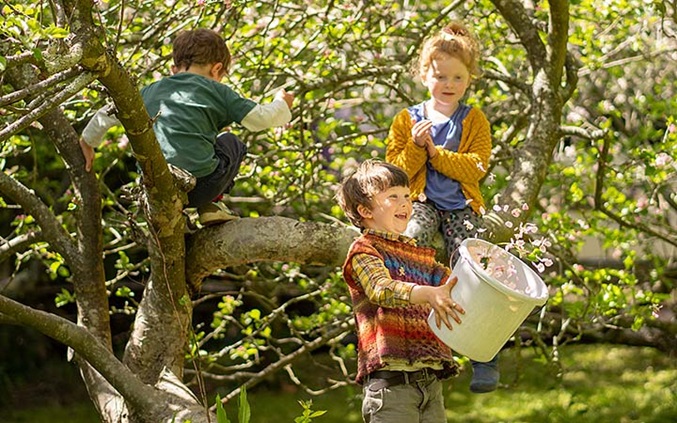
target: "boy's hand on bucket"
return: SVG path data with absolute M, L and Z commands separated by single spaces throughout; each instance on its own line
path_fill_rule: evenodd
M 460 315 L 465 313 L 464 308 L 451 299 L 451 291 L 459 279 L 455 276 L 449 278 L 445 284 L 437 287 L 427 286 L 416 286 L 412 291 L 410 300 L 412 304 L 420 304 L 425 302 L 429 303 L 435 312 L 435 318 L 438 329 L 443 322 L 451 331 L 453 329 L 450 317 L 459 325 L 461 322 Z

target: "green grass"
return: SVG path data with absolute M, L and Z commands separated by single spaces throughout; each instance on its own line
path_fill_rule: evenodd
M 535 361 L 529 351 L 523 349 L 519 358 L 515 349 L 501 353 L 501 387 L 494 393 L 477 395 L 467 391 L 471 373 L 465 370 L 459 377 L 445 383 L 445 399 L 448 421 L 473 423 L 486 422 L 570 422 L 581 423 L 632 422 L 653 423 L 677 421 L 677 368 L 670 358 L 650 348 L 608 346 L 602 345 L 563 347 L 561 358 L 565 372 L 563 378 L 558 379 L 556 370 L 543 362 Z M 300 391 L 294 393 L 254 389 L 248 393 L 252 411 L 251 423 L 274 423 L 293 422 L 302 412 L 299 400 L 313 400 L 312 410 L 327 410 L 326 414 L 313 420 L 318 423 L 360 423 L 361 390 L 356 386 L 349 386 L 318 397 L 313 397 Z M 63 409 L 53 405 L 33 409 L 0 411 L 0 421 L 7 423 L 31 422 L 36 423 L 89 423 L 98 421 L 90 404 L 72 404 Z M 225 406 L 229 417 L 235 423 L 237 419 L 237 401 L 232 401 Z
M 0 414 L 0 421 L 7 423 L 94 423 L 100 421 L 91 403 L 84 403 L 80 404 L 71 404 L 66 407 L 58 405 L 49 405 L 31 410 L 27 409 L 11 411 L 13 410 L 5 411 Z
M 445 383 L 445 401 L 448 421 L 470 423 L 499 422 L 511 423 L 526 422 L 564 422 L 587 423 L 628 422 L 657 423 L 677 421 L 677 368 L 668 357 L 650 348 L 622 347 L 599 345 L 564 347 L 561 358 L 565 373 L 560 381 L 555 369 L 542 362 L 534 361 L 531 354 L 524 350 L 518 358 L 514 349 L 501 354 L 501 387 L 495 393 L 477 395 L 469 392 L 470 372 L 465 370 L 459 377 Z M 251 392 L 249 396 L 253 411 L 252 423 L 292 422 L 301 412 L 296 400 L 313 399 L 313 410 L 328 410 L 325 415 L 317 419 L 317 423 L 361 423 L 359 388 L 351 387 L 315 398 L 300 393 L 292 395 L 266 391 Z M 228 414 L 235 417 L 235 405 L 229 405 Z

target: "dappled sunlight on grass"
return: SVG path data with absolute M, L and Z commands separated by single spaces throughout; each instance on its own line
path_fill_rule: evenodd
M 445 382 L 445 398 L 448 422 L 481 423 L 495 422 L 510 423 L 536 422 L 561 423 L 617 423 L 659 423 L 677 421 L 677 369 L 673 360 L 655 350 L 648 348 L 595 345 L 564 346 L 560 355 L 565 372 L 562 380 L 557 378 L 557 369 L 534 356 L 530 350 L 508 350 L 501 353 L 501 387 L 495 392 L 487 394 L 471 394 L 468 389 L 471 375 L 469 365 L 458 378 Z M 292 423 L 302 412 L 299 401 L 313 400 L 312 410 L 327 410 L 326 414 L 313 420 L 318 423 L 361 423 L 361 387 L 349 386 L 315 398 L 287 384 L 287 389 L 271 390 L 261 387 L 251 389 L 248 396 L 252 411 L 251 423 Z M 84 423 L 94 422 L 90 404 L 59 409 L 52 407 L 1 413 L 1 421 L 7 423 L 53 423 L 57 422 Z M 237 422 L 237 401 L 232 401 L 225 406 L 231 421 Z M 307 370 L 321 379 L 317 366 Z
M 603 345 L 576 345 L 563 348 L 561 358 L 565 371 L 563 379 L 558 380 L 556 368 L 534 357 L 531 351 L 524 349 L 518 355 L 514 349 L 501 353 L 501 387 L 494 393 L 477 395 L 469 392 L 470 371 L 468 366 L 458 378 L 445 382 L 445 399 L 448 421 L 470 423 L 501 422 L 507 423 L 538 422 L 568 423 L 631 422 L 656 423 L 677 420 L 677 406 L 675 402 L 677 370 L 668 358 L 659 352 L 649 348 L 607 346 Z M 359 389 L 354 387 L 348 402 L 343 389 L 314 399 L 314 410 L 328 410 L 327 414 L 317 419 L 317 423 L 361 423 Z M 253 420 L 257 422 L 291 422 L 296 414 L 286 412 L 295 409 L 293 401 L 308 398 L 305 394 L 291 395 L 278 396 L 279 409 Z M 251 399 L 272 408 L 274 393 L 262 394 L 253 392 Z
M 501 359 L 503 383 L 517 365 L 521 366 L 524 373 L 517 384 L 503 387 L 494 393 L 474 396 L 466 391 L 469 375 L 464 375 L 450 384 L 452 388 L 447 396 L 448 421 L 478 422 L 573 422 L 579 423 L 594 422 L 661 422 L 677 420 L 677 404 L 674 399 L 677 394 L 677 370 L 667 357 L 654 350 L 648 348 L 603 346 L 570 346 L 563 350 L 562 361 L 565 371 L 562 382 L 558 381 L 553 369 L 529 359 L 530 353 L 524 352 L 521 364 L 514 360 L 511 352 L 503 352 Z

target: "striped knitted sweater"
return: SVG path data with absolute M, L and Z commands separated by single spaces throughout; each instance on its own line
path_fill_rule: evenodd
M 450 273 L 449 269 L 435 262 L 435 249 L 416 246 L 366 233 L 357 239 L 351 246 L 343 269 L 343 273 L 351 295 L 356 322 L 358 341 L 358 370 L 356 380 L 360 384 L 368 374 L 385 366 L 391 361 L 412 363 L 417 362 L 444 366 L 439 377 L 447 377 L 456 373 L 456 366 L 453 360 L 451 350 L 434 335 L 426 322 L 431 309 L 429 305 L 410 305 L 405 307 L 387 308 L 371 302 L 359 282 L 353 278 L 352 257 L 356 254 L 369 254 L 383 260 L 393 279 L 424 285 L 438 286 L 445 282 Z
M 473 107 L 463 121 L 463 130 L 458 152 L 449 151 L 440 146 L 436 146 L 438 154 L 430 160 L 431 165 L 437 170 L 446 176 L 459 182 L 464 195 L 470 201 L 469 206 L 478 214 L 484 203 L 480 190 L 479 182 L 487 172 L 491 153 L 491 135 L 489 123 L 482 111 Z M 413 127 L 412 120 L 408 110 L 404 109 L 395 116 L 386 141 L 386 161 L 401 167 L 408 175 L 410 179 L 411 196 L 415 199 L 424 192 L 426 181 L 426 164 L 429 159 L 425 148 L 418 147 L 413 141 L 411 132 Z

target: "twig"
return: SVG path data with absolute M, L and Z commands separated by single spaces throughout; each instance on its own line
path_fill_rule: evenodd
M 60 92 L 46 100 L 39 106 L 11 124 L 7 125 L 4 129 L 0 130 L 0 142 L 4 141 L 14 134 L 30 126 L 35 121 L 52 109 L 65 101 L 72 96 L 76 94 L 83 88 L 96 79 L 96 75 L 89 72 L 85 72 L 77 77 Z
M 59 83 L 73 78 L 83 72 L 77 68 L 72 68 L 56 74 L 48 78 L 37 83 L 1 97 L 0 98 L 0 107 L 8 105 L 16 102 L 55 85 Z

